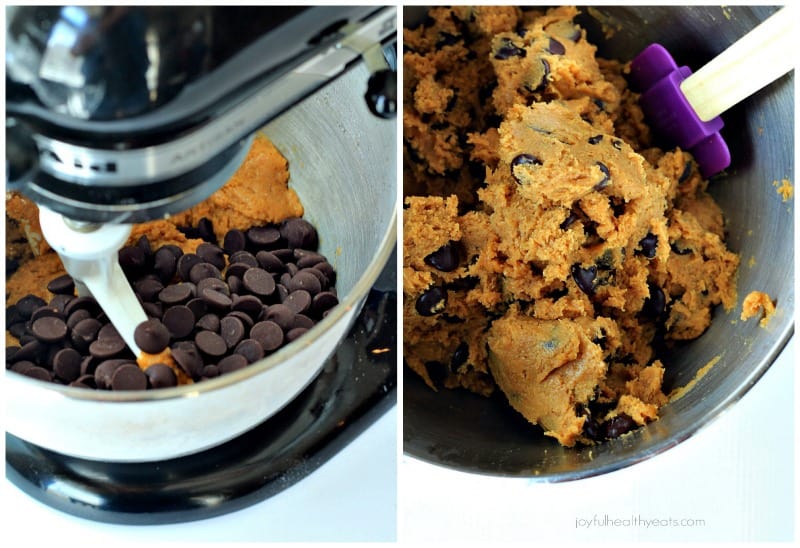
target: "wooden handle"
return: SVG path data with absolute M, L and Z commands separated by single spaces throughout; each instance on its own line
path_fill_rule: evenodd
M 793 69 L 796 56 L 795 46 L 797 37 L 796 23 L 798 14 L 794 5 L 790 4 L 779 10 L 696 72 L 684 80 L 679 87 L 702 121 L 709 121 Z

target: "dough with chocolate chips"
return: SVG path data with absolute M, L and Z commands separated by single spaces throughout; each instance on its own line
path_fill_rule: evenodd
M 624 64 L 595 57 L 596 50 L 573 20 L 578 11 L 571 7 L 525 11 L 512 7 L 460 7 L 434 7 L 419 28 L 405 29 L 404 80 L 404 360 L 432 389 L 464 388 L 486 396 L 499 388 L 514 408 L 565 446 L 604 441 L 655 419 L 667 399 L 662 389 L 665 364 L 655 349 L 700 336 L 709 325 L 716 305 L 732 310 L 736 299 L 734 280 L 739 258 L 724 246 L 724 218 L 687 152 L 654 148 L 634 94 L 626 88 Z
M 165 219 L 134 225 L 127 244 L 132 244 L 145 235 L 154 249 L 164 245 L 177 245 L 185 252 L 194 252 L 202 240 L 186 236 L 178 227 L 195 226 L 202 217 L 210 220 L 220 243 L 226 232 L 233 228 L 243 229 L 278 222 L 286 218 L 303 216 L 303 207 L 294 191 L 288 187 L 289 173 L 287 161 L 267 137 L 258 134 L 243 163 L 227 183 L 209 198 L 186 211 Z M 57 254 L 51 250 L 41 234 L 36 204 L 15 192 L 6 196 L 6 225 L 13 228 L 6 242 L 29 251 L 17 251 L 20 265 L 6 280 L 6 304 L 10 305 L 29 293 L 48 300 L 53 296 L 47 291 L 47 284 L 54 278 L 66 273 Z M 6 344 L 17 344 L 8 332 L 6 336 Z

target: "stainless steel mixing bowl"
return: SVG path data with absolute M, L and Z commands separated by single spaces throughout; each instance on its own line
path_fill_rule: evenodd
M 779 354 L 793 332 L 794 201 L 784 201 L 772 183 L 787 178 L 794 183 L 794 79 L 790 73 L 726 113 L 723 132 L 734 157 L 728 174 L 711 182 L 710 190 L 728 217 L 728 246 L 743 258 L 738 277 L 739 306 L 730 313 L 716 309 L 714 322 L 703 336 L 666 357 L 665 391 L 688 384 L 700 368 L 718 357 L 719 361 L 682 397 L 664 406 L 660 419 L 635 432 L 599 446 L 567 449 L 545 435 L 510 408 L 501 394 L 488 400 L 462 391 L 432 391 L 405 368 L 404 379 L 404 451 L 413 457 L 459 470 L 494 475 L 531 477 L 546 481 L 562 481 L 598 475 L 642 461 L 687 439 L 744 395 L 754 385 Z M 578 18 L 603 57 L 629 60 L 652 42 L 659 42 L 673 54 L 679 65 L 686 64 L 696 70 L 770 14 L 777 8 L 733 6 L 673 7 L 620 7 L 596 6 Z M 766 328 L 759 327 L 757 319 L 738 321 L 742 298 L 753 289 L 767 292 L 777 302 L 777 311 Z M 405 24 L 421 20 L 420 9 L 405 10 Z M 776 421 L 793 410 L 776 410 Z M 775 55 L 792 55 L 778 50 Z
M 105 461 L 156 461 L 196 452 L 222 443 L 260 423 L 291 401 L 316 375 L 348 331 L 373 283 L 381 272 L 396 243 L 397 188 L 396 183 L 396 122 L 373 117 L 362 98 L 368 77 L 366 67 L 359 66 L 262 129 L 289 161 L 290 181 L 305 207 L 305 217 L 319 229 L 320 250 L 335 266 L 340 304 L 305 336 L 259 362 L 234 373 L 192 385 L 154 391 L 122 392 L 93 391 L 48 384 L 15 374 L 5 374 L 6 430 L 22 439 L 63 454 Z

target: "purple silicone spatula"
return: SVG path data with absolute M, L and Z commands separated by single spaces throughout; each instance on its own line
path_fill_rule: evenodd
M 689 67 L 677 65 L 668 51 L 660 44 L 653 44 L 644 49 L 631 63 L 630 81 L 632 89 L 641 93 L 639 103 L 651 127 L 665 139 L 691 153 L 697 162 L 704 177 L 709 177 L 727 168 L 731 159 L 727 144 L 719 133 L 724 124 L 720 115 L 734 105 L 790 71 L 794 65 L 797 51 L 795 47 L 797 13 L 793 5 L 788 5 L 771 16 L 700 69 L 693 73 Z

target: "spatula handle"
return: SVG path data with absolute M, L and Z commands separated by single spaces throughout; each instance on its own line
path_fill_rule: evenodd
M 791 70 L 796 59 L 797 21 L 798 13 L 794 5 L 789 4 L 771 16 L 704 66 L 685 79 L 679 87 L 702 121 L 709 121 Z

